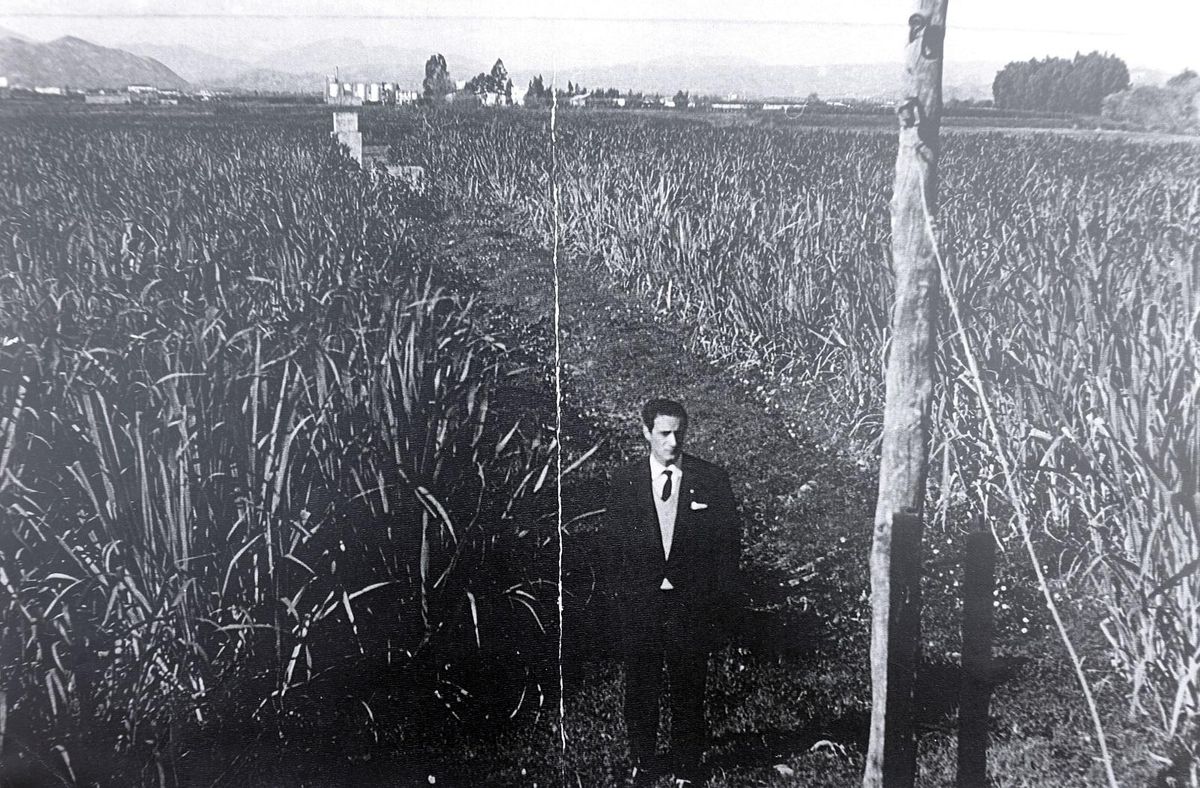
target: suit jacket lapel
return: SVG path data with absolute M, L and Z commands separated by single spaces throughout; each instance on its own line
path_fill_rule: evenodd
M 653 490 L 650 475 L 650 470 L 645 460 L 638 465 L 638 471 L 635 477 L 635 493 L 641 513 L 643 524 L 653 527 L 655 532 L 659 533 L 657 514 L 653 498 Z
M 684 542 L 688 536 L 691 523 L 692 511 L 691 505 L 694 498 L 694 492 L 698 480 L 695 474 L 695 462 L 689 466 L 686 455 L 684 455 L 682 476 L 672 542 L 671 556 L 682 555 L 679 551 L 683 548 Z

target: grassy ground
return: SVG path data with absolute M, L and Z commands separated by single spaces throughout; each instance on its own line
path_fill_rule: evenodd
M 590 594 L 590 555 L 608 468 L 643 451 L 636 413 L 646 398 L 662 394 L 685 402 L 692 416 L 689 450 L 728 468 L 744 513 L 742 574 L 749 600 L 729 643 L 712 657 L 708 698 L 710 786 L 847 786 L 860 781 L 869 711 L 867 566 L 875 477 L 870 451 L 837 441 L 824 425 L 809 423 L 798 392 L 776 392 L 752 371 L 722 368 L 703 356 L 696 326 L 685 325 L 607 287 L 599 274 L 580 261 L 562 260 L 560 273 L 562 406 L 568 457 L 599 446 L 563 489 L 565 513 L 571 523 L 564 547 L 567 596 L 562 671 L 565 738 L 559 728 L 558 687 L 548 686 L 511 721 L 504 715 L 466 724 L 446 713 L 414 712 L 376 700 L 370 722 L 359 710 L 360 685 L 306 707 L 329 711 L 297 722 L 291 731 L 221 730 L 182 740 L 169 782 L 186 785 L 346 786 L 611 786 L 620 784 L 629 764 L 621 720 L 622 672 Z M 997 646 L 1005 676 L 994 696 L 991 757 L 993 785 L 1102 785 L 1095 744 L 1075 679 L 1014 557 L 1001 559 Z M 493 333 L 525 362 L 525 373 L 511 377 L 495 403 L 554 421 L 553 269 L 549 253 L 518 233 L 506 213 L 449 216 L 430 255 L 461 274 L 478 292 Z M 957 680 L 957 534 L 930 527 L 927 536 L 925 635 L 920 786 L 953 785 Z M 1123 719 L 1123 687 L 1094 672 L 1122 784 L 1146 785 L 1158 768 L 1139 728 Z M 1081 623 L 1076 634 L 1093 661 L 1104 659 L 1101 638 Z M 1074 621 L 1089 622 L 1088 610 L 1077 610 Z M 388 687 L 372 688 L 382 700 Z
M 693 419 L 689 450 L 728 467 L 744 511 L 743 569 L 751 602 L 731 643 L 713 656 L 708 702 L 712 786 L 852 785 L 860 779 L 869 711 L 867 557 L 875 479 L 869 458 L 830 444 L 820 425 L 805 424 L 804 411 L 784 393 L 765 404 L 754 376 L 716 368 L 694 350 L 695 331 L 607 289 L 585 265 L 561 260 L 561 344 L 564 417 L 577 452 L 585 441 L 599 441 L 602 447 L 567 492 L 568 517 L 596 508 L 606 466 L 641 451 L 636 412 L 648 396 L 668 395 L 687 403 Z M 557 728 L 557 710 L 549 703 L 537 725 L 463 733 L 429 744 L 419 768 L 440 785 L 616 785 L 628 766 L 620 715 L 621 668 L 578 600 L 568 600 L 568 609 L 584 612 L 575 633 L 567 620 L 565 748 Z M 992 779 L 996 785 L 1097 785 L 1103 781 L 1084 705 L 1064 654 L 1027 595 L 999 608 L 998 650 L 1006 674 L 993 699 Z M 448 222 L 442 253 L 446 262 L 474 274 L 497 323 L 519 333 L 533 365 L 522 395 L 551 419 L 553 276 L 549 255 L 509 229 L 507 216 L 462 217 Z M 954 726 L 957 680 L 956 545 L 952 537 L 927 563 L 926 657 L 920 785 L 954 784 Z M 1146 784 L 1156 769 L 1137 728 L 1122 717 L 1122 689 L 1095 673 L 1122 783 Z M 358 766 L 345 784 L 405 784 L 386 758 Z M 567 545 L 569 566 L 583 566 L 595 518 L 584 518 L 573 528 Z M 1001 559 L 1001 585 L 1020 583 L 1018 555 L 1011 566 Z
M 402 705 L 405 686 L 435 686 L 418 675 L 343 674 L 294 705 L 291 719 L 242 728 L 217 712 L 223 730 L 180 731 L 176 755 L 159 784 L 320 786 L 339 785 L 615 785 L 628 767 L 620 715 L 623 681 L 592 587 L 592 549 L 608 468 L 644 451 L 635 413 L 649 396 L 666 395 L 686 402 L 693 416 L 690 450 L 729 468 L 744 513 L 743 572 L 749 601 L 729 644 L 713 655 L 709 696 L 712 786 L 857 784 L 866 747 L 868 618 L 866 561 L 875 488 L 873 451 L 842 439 L 810 415 L 822 392 L 781 391 L 754 369 L 718 363 L 705 356 L 704 326 L 691 325 L 611 287 L 593 264 L 569 259 L 561 261 L 561 362 L 565 451 L 570 459 L 596 445 L 597 451 L 568 480 L 563 499 L 570 530 L 565 543 L 566 598 L 562 714 L 560 718 L 557 679 L 524 701 L 519 714 L 457 719 L 449 703 L 416 709 Z M 1094 785 L 1102 782 L 1090 726 L 1075 680 L 1018 555 L 1002 556 L 996 610 L 1003 677 L 993 701 L 992 773 L 996 785 Z M 487 327 L 525 368 L 495 392 L 494 408 L 536 416 L 544 426 L 555 422 L 552 262 L 547 252 L 512 229 L 519 223 L 503 211 L 440 217 L 428 255 L 478 292 Z M 953 784 L 961 533 L 933 523 L 927 528 L 925 666 L 922 673 L 921 785 Z M 1096 616 L 1082 604 L 1070 614 L 1101 703 L 1119 775 L 1125 784 L 1146 784 L 1157 769 L 1144 732 L 1124 718 L 1124 688 L 1105 671 L 1106 648 L 1093 626 Z M 232 706 L 247 706 L 236 677 L 221 687 Z M 71 748 L 79 772 L 83 751 Z

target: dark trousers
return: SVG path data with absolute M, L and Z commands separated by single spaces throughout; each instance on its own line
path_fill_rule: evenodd
M 708 659 L 707 650 L 690 638 L 684 617 L 687 612 L 672 598 L 673 592 L 663 592 L 663 597 L 648 610 L 651 625 L 661 637 L 628 653 L 625 660 L 625 691 L 624 714 L 631 756 L 644 764 L 655 755 L 661 696 L 664 688 L 664 664 L 669 685 L 671 716 L 670 747 L 674 769 L 685 772 L 699 767 L 705 743 L 704 698 Z

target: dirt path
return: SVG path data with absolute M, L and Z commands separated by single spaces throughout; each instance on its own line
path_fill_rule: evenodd
M 608 468 L 643 451 L 638 425 L 639 406 L 651 396 L 669 396 L 685 403 L 691 416 L 689 451 L 727 467 L 743 509 L 742 571 L 750 600 L 731 643 L 712 657 L 708 695 L 710 786 L 845 786 L 859 783 L 869 714 L 869 581 L 866 567 L 876 480 L 872 468 L 816 438 L 829 432 L 803 412 L 799 393 L 777 392 L 769 404 L 755 393 L 756 384 L 710 363 L 694 345 L 692 327 L 668 314 L 656 314 L 606 285 L 607 276 L 569 258 L 559 264 L 563 406 L 568 432 L 605 446 L 588 464 L 593 483 L 568 482 L 594 497 L 572 502 L 568 516 L 597 506 Z M 997 637 L 998 664 L 1020 665 L 996 688 L 993 704 L 992 769 L 1000 784 L 1023 784 L 1053 772 L 1063 785 L 1092 785 L 1099 777 L 1078 691 L 1060 645 L 1047 626 L 1040 635 Z M 575 656 L 583 662 L 566 686 L 567 757 L 562 758 L 554 730 L 527 733 L 535 741 L 501 742 L 479 755 L 492 785 L 530 785 L 536 773 L 542 785 L 615 786 L 626 766 L 620 708 L 623 681 L 611 650 L 584 631 Z M 521 226 L 511 216 L 495 213 L 449 220 L 443 256 L 476 277 L 483 299 L 517 325 L 528 326 L 519 345 L 531 348 L 543 378 L 533 395 L 544 409 L 553 389 L 553 264 L 547 250 L 507 228 Z M 919 676 L 922 786 L 954 781 L 958 608 L 952 581 L 960 571 L 955 547 L 948 542 L 927 555 L 924 621 L 925 658 Z M 1120 687 L 1109 686 L 1109 737 L 1134 782 L 1153 769 L 1136 726 L 1126 724 Z M 584 528 L 567 540 L 568 549 L 587 550 Z M 578 442 L 568 449 L 576 455 L 587 448 Z
M 732 645 L 715 656 L 709 711 L 714 741 L 709 757 L 718 774 L 712 785 L 734 785 L 779 763 L 799 772 L 811 766 L 820 784 L 838 785 L 857 778 L 857 757 L 869 696 L 866 683 L 866 566 L 873 479 L 849 458 L 820 445 L 802 426 L 804 415 L 771 408 L 754 395 L 750 385 L 713 366 L 691 347 L 689 330 L 665 315 L 644 311 L 602 285 L 602 278 L 574 261 L 560 261 L 561 346 L 564 411 L 609 442 L 602 461 L 615 462 L 642 451 L 637 414 L 645 399 L 666 395 L 686 403 L 691 417 L 689 451 L 727 467 L 744 510 L 743 569 L 752 602 Z M 552 359 L 553 267 L 549 254 L 529 240 L 506 230 L 506 216 L 452 219 L 442 255 L 478 279 L 485 301 L 530 328 L 537 352 Z M 614 661 L 600 659 L 586 667 L 568 701 L 568 776 L 586 786 L 608 784 L 623 766 L 619 676 Z M 518 777 L 521 766 L 513 762 L 511 774 L 496 774 L 501 784 Z
M 807 415 L 783 393 L 768 405 L 754 392 L 755 384 L 711 364 L 693 346 L 691 328 L 669 315 L 652 313 L 604 284 L 606 277 L 568 259 L 560 264 L 564 445 L 569 460 L 599 442 L 599 450 L 563 485 L 568 519 L 600 507 L 609 468 L 644 451 L 638 427 L 638 409 L 649 396 L 669 396 L 686 403 L 692 418 L 688 449 L 728 468 L 743 511 L 742 569 L 749 600 L 729 644 L 712 656 L 708 690 L 710 788 L 855 785 L 860 781 L 870 697 L 868 670 L 869 622 L 867 559 L 875 481 L 870 469 L 824 444 L 803 427 Z M 619 663 L 602 627 L 587 619 L 587 600 L 571 597 L 565 635 L 569 657 L 564 661 L 566 749 L 561 748 L 555 690 L 547 689 L 536 718 L 484 729 L 432 731 L 394 750 L 389 745 L 342 757 L 318 752 L 298 771 L 296 763 L 276 771 L 305 777 L 269 785 L 440 786 L 523 786 L 595 788 L 619 785 L 628 765 L 620 711 L 623 685 Z M 520 226 L 510 215 L 492 213 L 447 218 L 429 257 L 468 279 L 479 300 L 479 316 L 529 369 L 496 392 L 505 406 L 552 425 L 554 418 L 553 266 L 548 251 L 509 228 Z M 997 689 L 993 705 L 993 771 L 1000 784 L 1029 785 L 1052 773 L 1061 785 L 1093 785 L 1098 775 L 1071 677 L 1052 637 L 1023 641 L 1024 653 L 1041 656 L 1018 680 Z M 957 613 L 944 594 L 938 602 L 927 593 L 925 615 L 927 661 L 918 679 L 922 713 L 921 786 L 954 783 L 953 721 L 958 681 L 954 647 Z M 571 523 L 565 567 L 585 567 L 598 517 Z M 1132 727 L 1109 742 L 1135 761 L 1146 761 Z M 943 582 L 958 566 L 948 557 L 934 562 Z M 565 589 L 580 588 L 578 578 L 566 577 Z

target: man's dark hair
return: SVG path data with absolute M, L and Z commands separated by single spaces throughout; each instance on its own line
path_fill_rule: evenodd
M 683 405 L 675 401 L 663 398 L 655 398 L 647 402 L 642 408 L 641 415 L 644 425 L 649 429 L 653 429 L 655 420 L 659 415 L 678 418 L 682 429 L 686 430 L 688 423 L 688 415 Z

